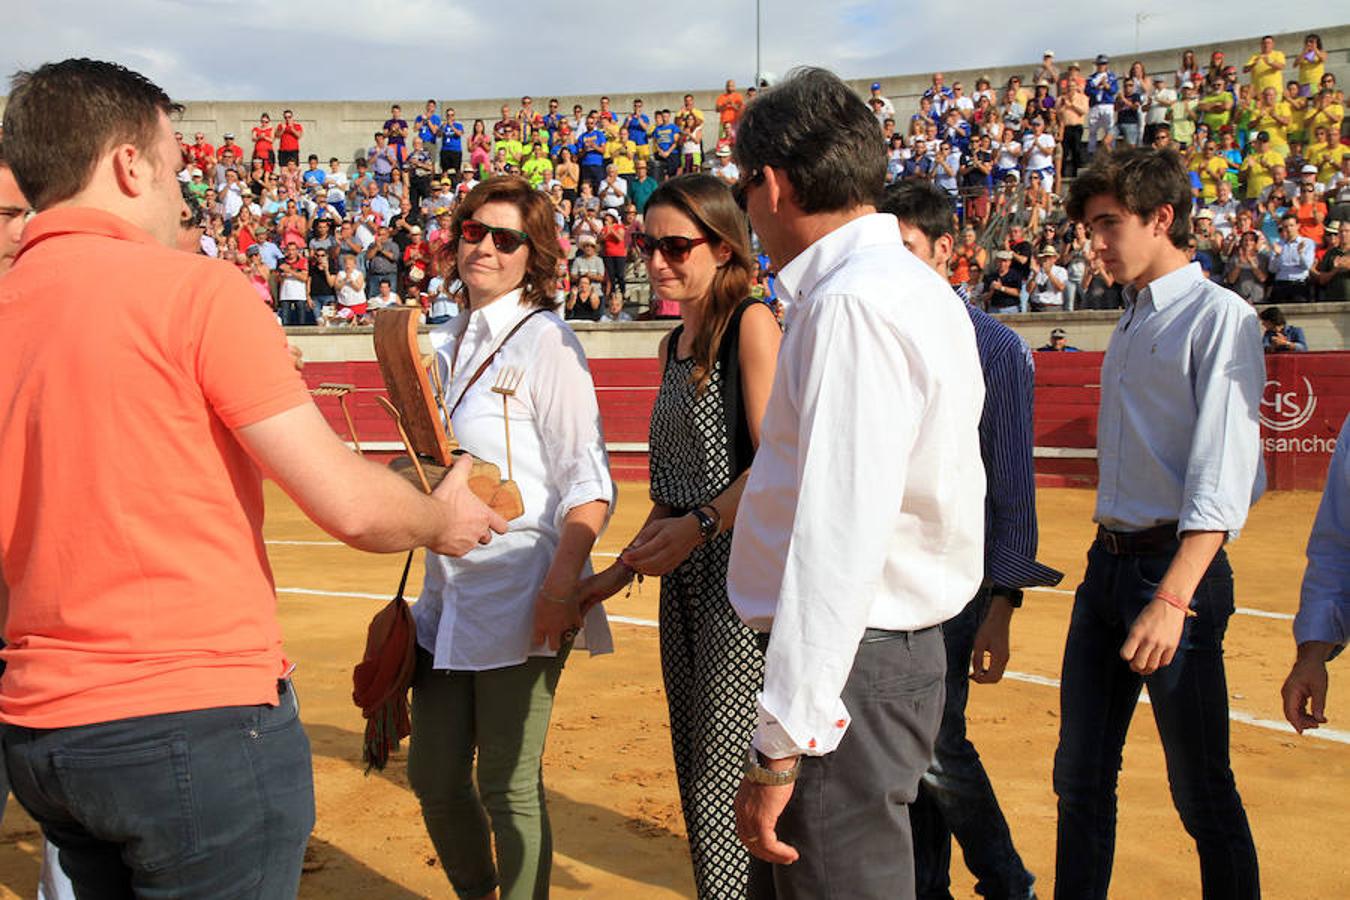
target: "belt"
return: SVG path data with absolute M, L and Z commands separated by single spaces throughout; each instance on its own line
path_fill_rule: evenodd
M 1158 555 L 1172 552 L 1177 548 L 1179 541 L 1176 532 L 1177 522 L 1168 522 L 1145 530 L 1134 532 L 1112 531 L 1100 525 L 1097 532 L 1097 541 L 1109 554 L 1119 556 Z
M 866 628 L 860 643 L 872 643 L 888 641 L 922 633 L 940 627 L 935 625 L 926 628 L 909 631 L 898 631 L 874 628 Z

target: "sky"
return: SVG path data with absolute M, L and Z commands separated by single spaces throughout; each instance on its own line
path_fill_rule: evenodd
M 707 4 L 629 0 L 573 0 L 567 4 L 514 0 L 323 0 L 13 0 L 3 14 L 9 39 L 0 48 L 2 75 L 73 55 L 114 60 L 143 73 L 180 100 L 370 100 L 432 96 L 463 100 L 503 96 L 708 89 L 731 77 L 746 85 L 755 73 L 755 0 L 716 0 Z M 1325 28 L 1348 19 L 1333 12 L 1339 1 L 1202 0 L 1192 3 L 1139 0 L 1119 7 L 1089 2 L 1050 2 L 1053 18 L 1036 11 L 1009 15 L 1008 8 L 1037 8 L 998 0 L 928 3 L 843 0 L 760 0 L 762 71 L 781 75 L 796 64 L 822 65 L 849 79 L 1039 61 L 1042 50 L 1053 47 L 1060 61 L 1134 52 L 1137 13 L 1141 50 L 1195 45 L 1270 32 Z

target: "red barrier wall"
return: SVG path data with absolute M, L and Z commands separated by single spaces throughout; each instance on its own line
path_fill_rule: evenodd
M 1273 490 L 1321 490 L 1340 426 L 1350 409 L 1350 352 L 1321 352 L 1267 356 L 1267 381 L 1261 407 L 1262 434 L 1269 488 Z M 1035 421 L 1036 471 L 1041 484 L 1091 486 L 1096 480 L 1096 424 L 1100 393 L 1099 374 L 1103 353 L 1097 352 L 1036 354 Z M 639 481 L 647 477 L 646 443 L 651 410 L 661 374 L 655 359 L 594 359 L 590 361 L 615 478 Z M 372 362 L 314 363 L 306 364 L 304 375 L 311 388 L 323 382 L 355 384 L 358 390 L 347 399 L 361 441 L 393 445 L 399 437 L 389 417 L 373 398 L 384 392 L 377 365 Z M 348 435 L 336 398 L 319 397 L 315 400 L 338 435 Z

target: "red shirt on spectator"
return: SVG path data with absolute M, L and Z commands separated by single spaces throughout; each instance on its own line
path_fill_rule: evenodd
M 1306 203 L 1295 203 L 1292 210 L 1298 219 L 1300 235 L 1309 238 L 1321 249 L 1324 242 L 1325 230 L 1324 224 L 1328 214 L 1327 204 L 1319 200 L 1313 200 Z M 1320 211 L 1320 220 L 1316 217 Z
M 214 161 L 215 155 L 215 147 L 208 142 L 204 141 L 200 143 L 194 143 L 189 149 L 195 164 L 199 167 L 204 169 Z
M 299 122 L 292 120 L 289 124 L 285 123 L 276 127 L 276 131 L 280 139 L 280 151 L 300 151 L 300 139 L 303 134 L 303 127 Z
M 270 125 L 266 128 L 257 126 L 252 129 L 252 139 L 254 143 L 253 157 L 265 159 L 273 152 L 274 146 L 272 129 Z
M 622 257 L 626 255 L 627 249 L 627 229 L 621 223 L 610 223 L 601 231 L 602 251 L 604 256 L 615 257 Z

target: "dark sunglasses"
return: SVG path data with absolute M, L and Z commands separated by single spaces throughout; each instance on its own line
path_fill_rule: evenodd
M 731 188 L 734 200 L 743 213 L 747 211 L 747 192 L 749 188 L 763 182 L 764 178 L 762 171 L 754 170 L 748 178 L 738 180 Z
M 666 260 L 678 263 L 684 261 L 695 247 L 710 242 L 707 237 L 693 238 L 681 236 L 669 236 L 658 239 L 644 233 L 638 233 L 633 236 L 633 244 L 644 257 L 651 258 L 658 249 Z
M 504 254 L 511 254 L 529 242 L 529 235 L 516 229 L 490 226 L 473 219 L 465 219 L 459 224 L 459 238 L 470 244 L 477 244 L 490 234 L 496 250 Z

